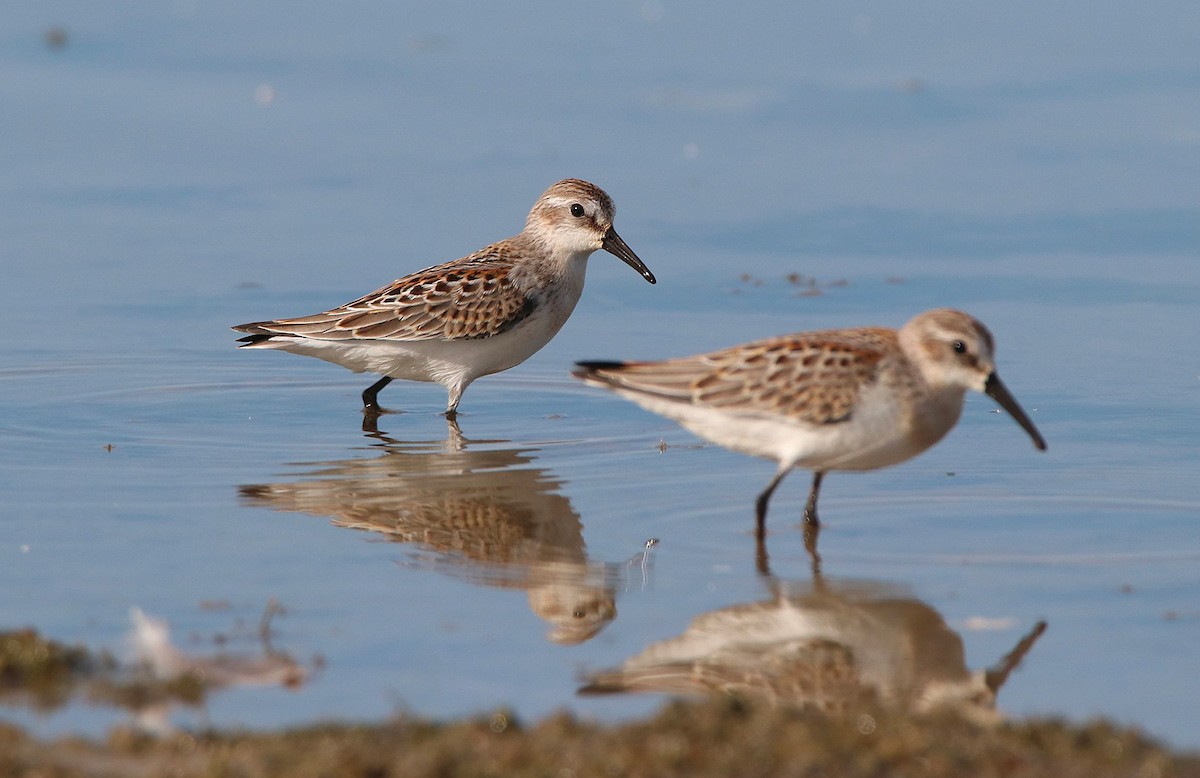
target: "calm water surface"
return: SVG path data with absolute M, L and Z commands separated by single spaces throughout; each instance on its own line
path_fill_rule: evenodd
M 686 632 L 697 616 L 716 621 L 813 588 L 797 523 L 808 483 L 798 472 L 775 495 L 770 523 L 771 582 L 755 572 L 751 505 L 774 466 L 702 444 L 680 428 L 566 376 L 575 358 L 665 358 L 801 328 L 900 323 L 922 309 L 949 304 L 973 312 L 995 331 L 1001 374 L 1050 442 L 1044 455 L 984 397 L 971 396 L 958 429 L 922 458 L 885 472 L 830 475 L 823 488 L 821 548 L 829 597 L 854 614 L 875 648 L 917 640 L 895 624 L 925 623 L 950 653 L 963 641 L 956 677 L 991 666 L 1041 619 L 1049 628 L 998 696 L 1005 714 L 1108 715 L 1190 748 L 1200 746 L 1194 647 L 1200 637 L 1200 344 L 1200 70 L 1187 32 L 1200 22 L 1191 4 L 1159 3 L 1155 14 L 1081 4 L 1054 12 L 1019 3 L 1003 16 L 931 3 L 920 14 L 869 3 L 857 11 L 804 11 L 785 4 L 746 16 L 655 2 L 576 10 L 548 4 L 521 13 L 331 9 L 181 3 L 117 15 L 67 2 L 16 12 L 0 33 L 0 301 L 10 320 L 0 373 L 0 625 L 120 651 L 133 605 L 168 621 L 185 651 L 213 653 L 212 634 L 233 634 L 227 649 L 255 653 L 254 624 L 271 597 L 287 609 L 274 623 L 276 646 L 322 669 L 302 689 L 237 688 L 213 696 L 201 720 L 225 727 L 381 717 L 402 709 L 441 717 L 507 706 L 530 718 L 563 707 L 609 720 L 653 710 L 658 696 L 578 697 L 583 679 Z M 334 306 L 397 276 L 516 232 L 537 193 L 567 174 L 594 179 L 616 198 L 619 231 L 660 278 L 652 288 L 610 255 L 596 254 L 584 300 L 559 338 L 521 367 L 470 387 L 456 433 L 439 414 L 446 397 L 438 386 L 392 384 L 377 432 L 363 432 L 358 395 L 371 379 L 291 355 L 235 352 L 229 324 Z M 120 714 L 77 705 L 47 716 L 8 706 L 2 713 L 41 732 L 103 732 Z M 47 47 L 42 35 L 56 23 L 69 32 L 65 48 Z M 878 616 L 885 600 L 913 616 Z

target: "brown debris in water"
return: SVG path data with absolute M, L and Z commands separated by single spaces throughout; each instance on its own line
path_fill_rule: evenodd
M 797 290 L 794 294 L 798 297 L 813 297 L 823 295 L 826 290 L 846 287 L 850 286 L 850 281 L 844 278 L 840 278 L 828 281 L 820 281 L 813 275 L 793 271 L 782 276 L 781 280 L 788 286 Z M 749 273 L 743 273 L 739 276 L 740 286 L 731 290 L 731 294 L 740 294 L 745 287 L 754 288 L 775 285 L 776 279 L 765 279 Z

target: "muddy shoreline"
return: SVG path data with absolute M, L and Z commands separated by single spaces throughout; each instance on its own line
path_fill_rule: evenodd
M 584 776 L 737 775 L 940 776 L 1200 776 L 1200 755 L 1173 751 L 1136 730 L 1101 721 L 1078 724 L 1048 719 L 1011 721 L 988 727 L 951 715 L 915 717 L 875 710 L 844 717 L 764 706 L 727 698 L 696 702 L 671 702 L 649 719 L 614 725 L 589 723 L 563 713 L 527 725 L 507 710 L 445 723 L 406 717 L 379 724 L 323 724 L 272 732 L 227 732 L 181 733 L 159 738 L 117 727 L 104 742 L 69 737 L 42 741 L 13 726 L 0 725 L 0 774 L 18 776 L 214 776 L 420 776 L 563 775 Z

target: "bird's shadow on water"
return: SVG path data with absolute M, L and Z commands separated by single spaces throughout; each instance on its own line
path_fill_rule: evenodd
M 377 429 L 378 414 L 370 418 L 368 456 L 289 464 L 295 474 L 277 483 L 241 485 L 238 489 L 243 504 L 327 517 L 336 526 L 373 532 L 389 540 L 410 545 L 412 550 L 402 562 L 406 567 L 432 570 L 481 585 L 525 591 L 531 610 L 551 626 L 546 636 L 555 643 L 577 644 L 595 636 L 616 617 L 617 592 L 646 583 L 652 567 L 652 540 L 622 563 L 608 563 L 590 558 L 585 547 L 582 520 L 561 490 L 562 482 L 537 465 L 536 446 L 514 446 L 509 440 L 473 440 L 465 437 L 455 419 L 447 419 L 447 437 L 442 440 L 400 441 Z
M 760 564 L 755 566 L 769 597 L 761 601 L 729 606 L 697 615 L 681 635 L 654 642 L 616 668 L 586 674 L 578 693 L 586 695 L 638 692 L 652 692 L 686 696 L 729 695 L 834 715 L 858 715 L 864 710 L 885 708 L 915 715 L 949 711 L 984 723 L 999 720 L 995 701 L 1000 690 L 1046 629 L 1046 622 L 1039 622 L 1004 656 L 987 668 L 972 671 L 966 664 L 963 641 L 934 607 L 912 596 L 902 585 L 886 582 L 827 578 L 815 569 L 807 579 L 788 580 L 777 577 Z

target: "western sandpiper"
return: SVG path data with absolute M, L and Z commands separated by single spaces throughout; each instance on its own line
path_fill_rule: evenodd
M 756 501 L 757 536 L 763 538 L 768 500 L 785 475 L 796 466 L 815 471 L 804 515 L 806 526 L 818 527 L 817 498 L 823 476 L 829 470 L 871 470 L 903 462 L 934 445 L 958 422 L 967 388 L 992 396 L 1026 431 L 1039 451 L 1046 448 L 1045 440 L 995 373 L 992 336 L 983 324 L 965 313 L 945 308 L 921 313 L 898 330 L 883 328 L 840 329 L 787 335 L 696 356 L 657 362 L 580 362 L 573 375 L 589 383 L 607 388 L 651 411 L 673 419 L 700 437 L 737 451 L 777 460 L 778 470 Z
M 548 343 L 569 317 L 583 290 L 588 256 L 601 247 L 626 262 L 652 284 L 656 277 L 613 229 L 614 203 L 602 189 L 585 181 L 568 178 L 549 187 L 534 204 L 522 232 L 455 261 L 418 271 L 345 305 L 315 315 L 238 325 L 232 329 L 246 333 L 241 347 L 280 349 L 333 362 L 356 372 L 372 372 L 384 376 L 362 393 L 365 410 L 379 412 L 377 393 L 395 378 L 439 383 L 449 389 L 447 416 L 453 418 L 464 390 L 474 379 L 517 366 Z

